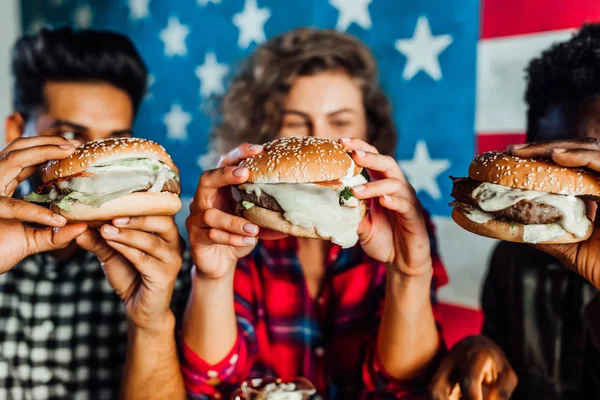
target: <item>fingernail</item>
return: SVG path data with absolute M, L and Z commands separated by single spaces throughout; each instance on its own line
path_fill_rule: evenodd
M 120 217 L 122 218 L 117 218 L 113 221 L 115 225 L 123 226 L 127 224 L 130 220 L 130 218 L 128 217 Z
M 558 149 L 553 149 L 553 152 L 556 153 L 564 153 L 568 150 L 567 149 L 561 148 L 556 148 Z
M 245 167 L 240 167 L 233 170 L 233 175 L 237 177 L 244 177 L 247 173 L 248 169 Z
M 69 139 L 68 140 L 71 144 L 77 148 L 81 146 L 82 144 L 83 143 L 77 140 Z
M 391 197 L 388 195 L 383 194 L 385 195 L 382 196 L 385 201 L 391 201 Z
M 57 223 L 64 224 L 67 222 L 66 218 L 58 214 L 53 214 L 52 219 L 53 217 L 53 220 L 57 222 Z
M 355 150 L 355 154 L 359 156 L 365 156 L 366 154 L 366 152 L 362 150 Z
M 522 149 L 528 146 L 528 144 L 515 144 L 517 145 L 513 145 L 507 146 L 507 150 L 511 150 L 512 149 L 517 150 Z
M 256 238 L 254 237 L 245 237 L 242 239 L 245 244 L 247 244 L 251 245 L 255 244 L 256 240 Z
M 67 150 L 75 148 L 74 147 L 74 146 L 70 144 L 62 144 L 58 146 L 62 149 L 63 149 Z
M 119 229 L 111 225 L 105 225 L 104 229 L 104 233 L 109 236 L 114 236 L 118 235 L 119 231 Z
M 366 186 L 364 185 L 358 185 L 360 186 L 356 186 L 351 189 L 355 192 L 360 192 L 365 190 L 366 188 Z
M 262 150 L 263 146 L 262 145 L 258 145 L 254 144 L 252 145 L 250 145 L 249 148 L 250 150 L 255 151 Z
M 243 230 L 248 233 L 251 234 L 256 234 L 258 231 L 258 226 L 251 224 L 244 224 L 243 226 Z
M 351 138 L 341 138 L 340 140 L 343 142 L 350 142 Z

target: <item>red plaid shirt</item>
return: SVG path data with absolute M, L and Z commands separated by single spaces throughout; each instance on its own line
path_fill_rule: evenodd
M 293 237 L 276 241 L 261 241 L 249 256 L 239 261 L 234 276 L 235 307 L 238 325 L 238 338 L 230 353 L 217 365 L 209 365 L 201 359 L 186 345 L 182 343 L 183 372 L 189 399 L 227 398 L 245 380 L 258 377 L 275 376 L 285 380 L 300 376 L 308 378 L 324 398 L 353 399 L 361 395 L 370 398 L 422 398 L 430 374 L 408 381 L 397 381 L 388 376 L 376 355 L 376 340 L 385 291 L 385 265 L 366 256 L 359 245 L 349 249 L 332 246 L 326 264 L 326 274 L 321 290 L 316 298 L 309 297 L 297 256 L 297 242 Z M 436 289 L 449 281 L 437 252 L 433 226 L 428 222 L 434 271 L 431 294 L 432 302 L 436 304 Z

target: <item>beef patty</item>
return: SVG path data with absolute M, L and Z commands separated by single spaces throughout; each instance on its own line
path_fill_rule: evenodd
M 512 206 L 498 211 L 486 212 L 493 215 L 496 219 L 516 222 L 524 224 L 548 224 L 557 222 L 563 218 L 562 214 L 556 207 L 546 204 L 538 203 L 528 200 L 522 200 Z M 453 178 L 454 183 L 451 195 L 459 202 L 470 205 L 480 209 L 476 201 L 471 195 L 472 193 L 481 183 L 468 178 Z
M 178 180 L 174 179 L 170 179 L 165 182 L 165 183 L 162 189 L 162 192 L 168 192 L 173 193 L 179 195 L 181 192 L 180 182 Z M 146 189 L 147 190 L 150 188 Z
M 285 212 L 278 203 L 273 197 L 263 192 L 259 197 L 253 193 L 248 193 L 244 190 L 241 190 L 238 188 L 242 201 L 250 202 L 260 207 L 268 209 L 272 211 L 283 213 Z

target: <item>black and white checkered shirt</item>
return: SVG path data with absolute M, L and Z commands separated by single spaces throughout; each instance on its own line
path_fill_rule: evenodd
M 0 277 L 0 400 L 85 399 L 117 399 L 127 344 L 127 325 L 124 305 L 107 282 L 100 264 L 93 254 L 81 251 L 66 263 L 59 263 L 52 257 L 39 254 L 28 258 Z M 190 263 L 187 254 L 176 286 L 172 306 L 177 316 L 182 314 L 189 291 L 190 279 Z

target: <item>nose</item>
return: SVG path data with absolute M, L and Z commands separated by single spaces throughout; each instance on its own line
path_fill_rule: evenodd
M 326 121 L 318 120 L 314 121 L 313 121 L 312 127 L 309 131 L 309 136 L 325 138 L 330 138 L 332 135 L 331 129 L 329 129 L 329 127 Z

